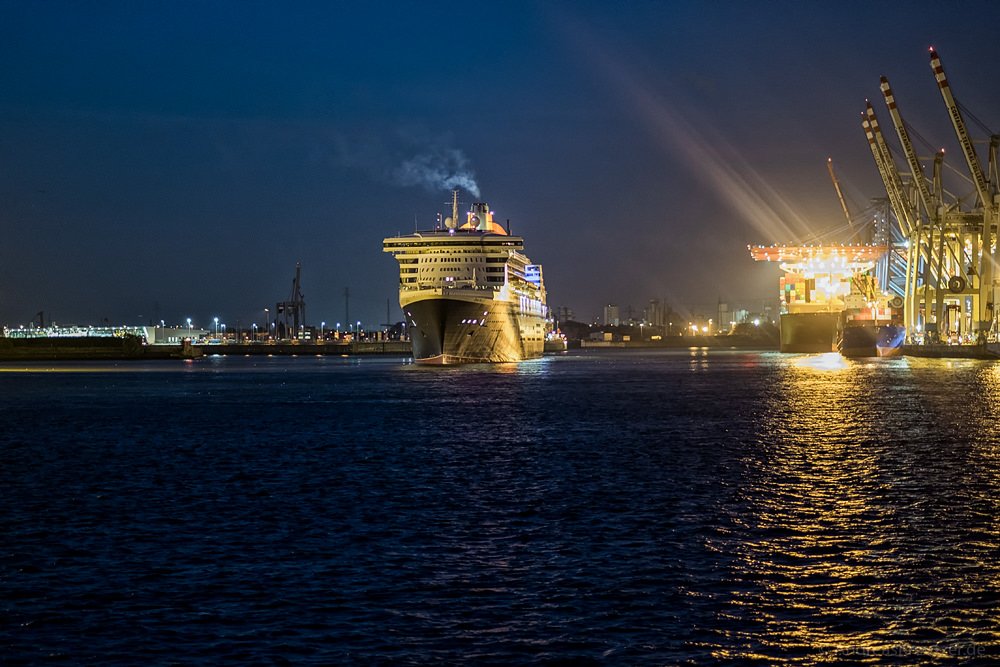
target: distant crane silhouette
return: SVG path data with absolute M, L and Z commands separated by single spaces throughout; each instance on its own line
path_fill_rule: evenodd
M 276 303 L 276 317 L 281 316 L 284 337 L 293 338 L 298 337 L 300 326 L 305 327 L 305 303 L 301 288 L 301 262 L 297 262 L 295 276 L 292 282 L 292 290 L 289 300 Z M 289 325 L 291 325 L 291 334 L 289 335 Z

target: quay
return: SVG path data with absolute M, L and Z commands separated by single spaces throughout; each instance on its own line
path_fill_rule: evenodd
M 0 361 L 103 361 L 191 359 L 214 355 L 265 356 L 321 356 L 325 355 L 344 356 L 382 355 L 408 356 L 412 353 L 409 341 L 292 342 L 257 343 L 161 344 L 144 344 L 135 336 L 113 337 L 81 336 L 73 337 L 0 338 Z
M 995 360 L 1000 359 L 1000 343 L 983 343 L 981 344 L 964 344 L 960 345 L 938 344 L 903 345 L 902 354 L 906 356 L 930 358 L 971 359 L 978 359 Z
M 665 337 L 659 340 L 614 340 L 610 341 L 592 340 L 570 341 L 569 345 L 571 349 L 577 347 L 585 349 L 651 349 L 674 348 L 693 348 L 746 349 L 778 350 L 778 340 L 764 337 L 735 335 L 686 335 Z
M 308 342 L 239 343 L 204 344 L 192 345 L 192 349 L 204 355 L 280 356 L 320 356 L 399 355 L 406 356 L 411 354 L 411 341 L 388 340 L 384 341 L 361 341 L 344 342 Z

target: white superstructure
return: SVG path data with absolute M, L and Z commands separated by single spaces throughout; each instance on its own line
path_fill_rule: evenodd
M 400 303 L 407 320 L 416 360 L 434 363 L 463 363 L 481 361 L 515 361 L 542 355 L 546 332 L 546 298 L 541 265 L 533 264 L 523 252 L 523 238 L 511 235 L 497 221 L 486 203 L 476 202 L 466 216 L 465 224 L 457 225 L 457 196 L 455 192 L 452 204 L 452 214 L 433 230 L 383 239 L 383 250 L 396 256 L 400 271 Z

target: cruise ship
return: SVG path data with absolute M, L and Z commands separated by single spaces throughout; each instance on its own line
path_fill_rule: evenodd
M 457 190 L 453 195 L 451 216 L 444 219 L 435 229 L 383 239 L 383 250 L 395 257 L 399 265 L 399 300 L 409 332 L 415 363 L 440 365 L 493 362 L 513 362 L 539 357 L 543 353 L 547 329 L 547 307 L 541 265 L 533 264 L 523 252 L 524 241 L 495 221 L 494 213 L 485 202 L 475 202 L 460 225 Z

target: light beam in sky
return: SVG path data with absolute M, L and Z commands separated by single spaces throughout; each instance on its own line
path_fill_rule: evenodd
M 812 227 L 793 208 L 748 162 L 732 144 L 704 125 L 698 126 L 685 115 L 677 103 L 667 98 L 620 60 L 610 54 L 612 50 L 601 45 L 590 35 L 579 28 L 569 30 L 581 46 L 580 51 L 590 58 L 598 70 L 631 104 L 633 112 L 644 122 L 653 138 L 670 158 L 682 160 L 689 172 L 699 179 L 728 204 L 735 214 L 752 226 L 767 242 L 791 242 L 813 235 Z

